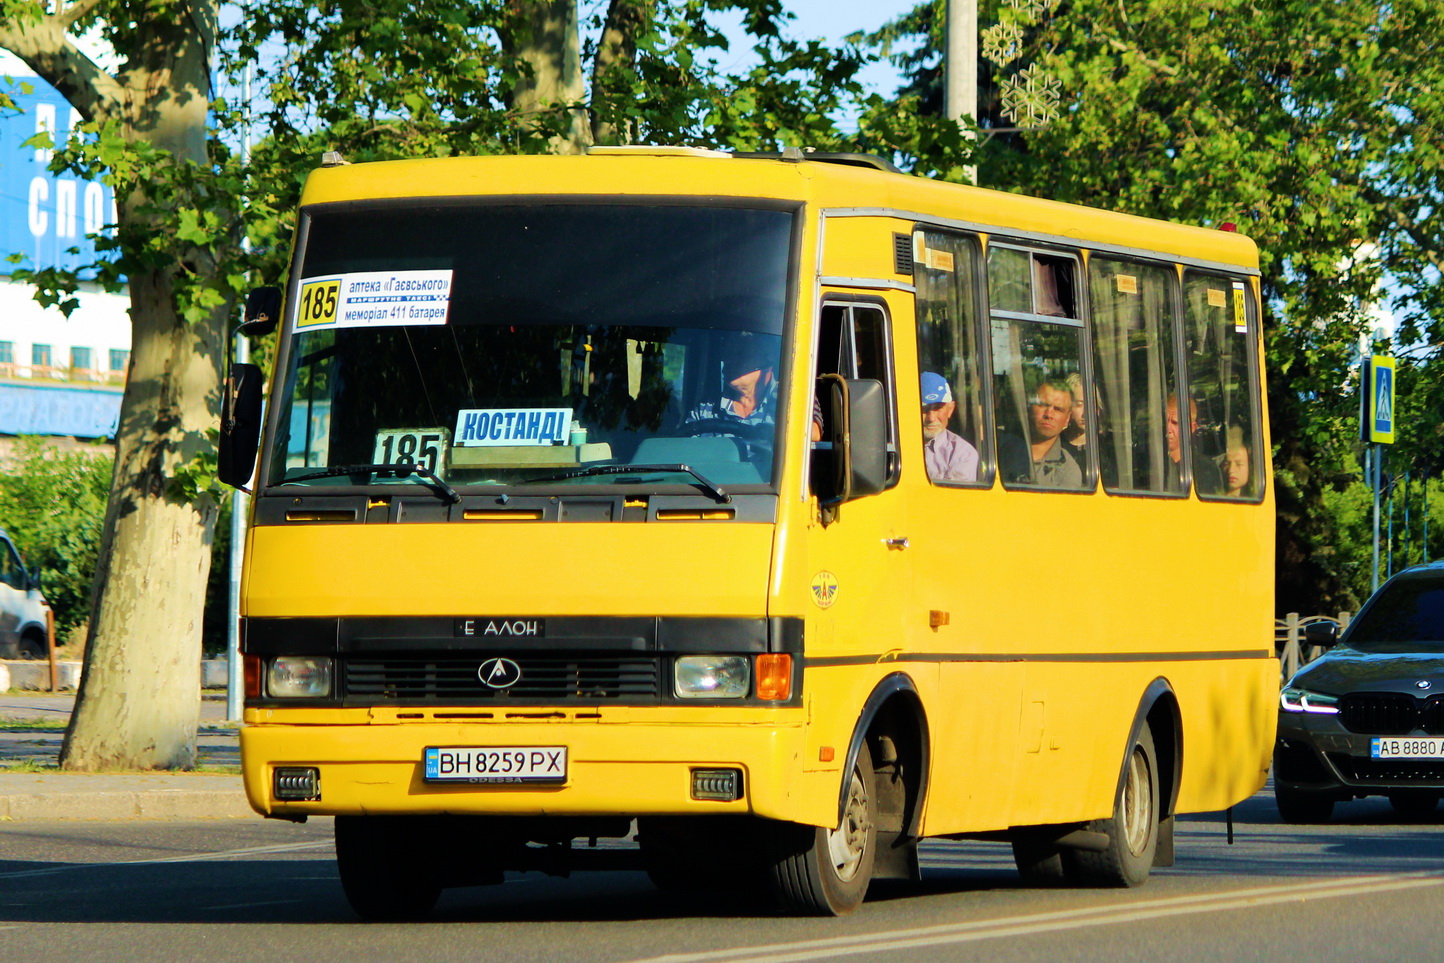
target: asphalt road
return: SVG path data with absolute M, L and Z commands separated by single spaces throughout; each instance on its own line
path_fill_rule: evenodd
M 1444 909 L 1444 811 L 1428 820 L 1402 820 L 1380 800 L 1341 805 L 1336 823 L 1318 827 L 1282 826 L 1266 793 L 1235 810 L 1236 844 L 1227 845 L 1221 820 L 1190 818 L 1179 825 L 1179 863 L 1132 891 L 1028 889 L 1019 884 L 1006 846 L 976 843 L 929 843 L 924 848 L 924 881 L 918 885 L 879 885 L 858 913 L 836 921 L 761 917 L 737 906 L 682 902 L 659 893 L 640 872 L 596 873 L 560 879 L 512 874 L 502 886 L 447 891 L 430 924 L 359 924 L 345 903 L 334 871 L 330 820 L 294 825 L 257 819 L 202 822 L 17 823 L 0 827 L 0 953 L 13 960 L 136 959 L 195 960 L 565 960 L 571 963 L 664 959 L 672 963 L 846 959 L 973 960 L 1184 960 L 1188 961 L 1436 959 Z

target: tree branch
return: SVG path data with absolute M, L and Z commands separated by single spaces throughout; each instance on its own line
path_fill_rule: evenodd
M 56 15 L 66 30 L 90 13 L 100 4 L 103 0 L 81 0 L 67 9 L 64 9 Z
M 0 46 L 16 55 L 44 80 L 56 88 L 86 120 L 96 121 L 120 118 L 125 93 L 118 81 L 103 70 L 74 44 L 66 33 L 72 21 L 67 14 L 39 15 L 35 20 L 17 24 L 13 18 L 0 27 Z M 91 8 L 100 0 L 83 0 L 77 7 Z

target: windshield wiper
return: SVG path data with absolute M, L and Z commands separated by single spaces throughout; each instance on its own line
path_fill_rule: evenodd
M 318 478 L 368 474 L 391 474 L 401 477 L 416 475 L 424 479 L 423 484 L 454 505 L 461 501 L 461 495 L 441 478 L 425 466 L 408 463 L 377 463 L 375 464 L 343 465 L 309 471 L 285 479 L 278 484 L 284 485 Z
M 596 476 L 614 474 L 645 474 L 661 472 L 677 472 L 691 475 L 706 491 L 720 503 L 731 503 L 731 495 L 704 475 L 685 464 L 630 464 L 628 465 L 596 466 L 526 480 L 522 483 L 557 481 L 589 476 Z

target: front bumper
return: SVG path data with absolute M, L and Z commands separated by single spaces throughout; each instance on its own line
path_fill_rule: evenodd
M 1438 790 L 1444 794 L 1444 759 L 1375 759 L 1371 757 L 1372 735 L 1349 732 L 1333 715 L 1280 712 L 1274 756 L 1273 776 L 1276 785 L 1295 790 L 1334 793 L 1342 797 L 1362 796 L 1411 789 Z
M 240 737 L 245 786 L 251 806 L 262 815 L 287 818 L 315 815 L 405 814 L 453 814 L 621 816 L 747 813 L 821 825 L 835 818 L 838 773 L 802 771 L 805 728 L 797 710 L 734 710 L 741 718 L 724 722 L 704 720 L 676 710 L 615 709 L 530 711 L 525 719 L 471 723 L 437 719 L 432 712 L 419 721 L 397 720 L 394 713 L 357 710 L 288 711 L 250 710 Z M 563 784 L 440 784 L 423 781 L 423 750 L 437 746 L 567 746 L 568 778 Z M 730 802 L 692 799 L 692 772 L 696 768 L 736 768 L 742 771 L 742 797 Z M 315 767 L 320 773 L 320 800 L 276 800 L 272 782 L 276 767 Z

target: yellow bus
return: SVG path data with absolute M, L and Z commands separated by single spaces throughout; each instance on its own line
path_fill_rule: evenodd
M 246 706 L 240 744 L 250 804 L 271 819 L 334 815 L 339 874 L 351 904 L 364 918 L 422 917 L 445 887 L 496 882 L 508 870 L 569 871 L 633 858 L 665 887 L 759 885 L 788 913 L 842 914 L 859 905 L 872 878 L 917 879 L 922 838 L 977 838 L 1009 843 L 1026 879 L 1134 886 L 1172 859 L 1174 816 L 1229 807 L 1263 786 L 1274 735 L 1279 672 L 1271 641 L 1274 520 L 1261 374 L 1257 249 L 1246 237 L 906 176 L 874 157 L 803 152 L 745 155 L 691 149 L 611 148 L 576 157 L 453 158 L 350 165 L 335 157 L 306 181 L 287 289 L 255 292 L 242 333 L 281 330 L 263 427 L 258 369 L 234 366 L 223 417 L 222 478 L 241 485 L 257 467 L 242 594 Z

